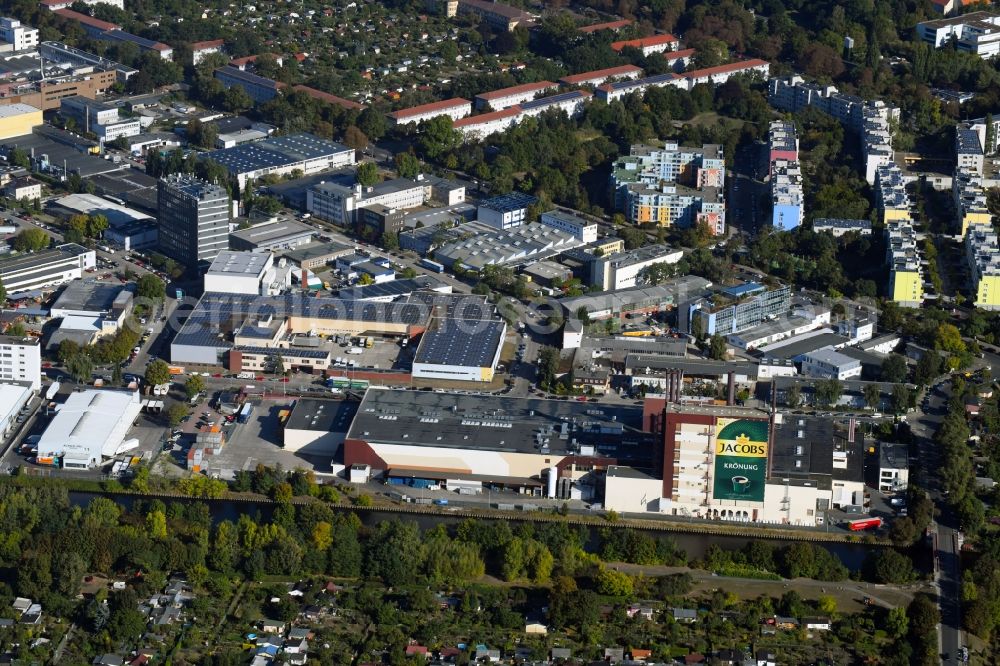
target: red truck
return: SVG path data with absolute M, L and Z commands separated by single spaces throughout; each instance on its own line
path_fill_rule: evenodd
M 883 520 L 880 518 L 874 517 L 876 518 L 869 518 L 854 520 L 848 522 L 848 528 L 852 531 L 862 531 L 870 529 L 876 529 L 882 526 Z

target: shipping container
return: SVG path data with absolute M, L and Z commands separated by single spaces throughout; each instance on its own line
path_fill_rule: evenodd
M 253 410 L 253 404 L 248 402 L 244 404 L 239 413 L 238 418 L 238 423 L 244 424 L 248 422 L 252 414 Z

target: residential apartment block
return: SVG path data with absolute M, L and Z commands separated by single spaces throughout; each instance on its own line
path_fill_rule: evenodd
M 790 230 L 799 226 L 804 221 L 804 197 L 800 164 L 797 160 L 793 161 L 779 159 L 772 163 L 771 188 L 772 212 L 772 226 L 777 230 Z
M 885 222 L 886 255 L 889 271 L 889 279 L 887 295 L 891 300 L 906 307 L 919 307 L 923 301 L 923 278 L 916 234 L 908 219 L 892 219 Z
M 813 106 L 837 119 L 841 124 L 859 135 L 866 163 L 865 172 L 867 182 L 874 184 L 878 168 L 891 162 L 891 125 L 899 120 L 900 109 L 877 100 L 864 100 L 859 97 L 840 93 L 835 86 L 807 83 L 799 75 L 772 78 L 769 82 L 769 103 L 782 111 L 796 112 L 808 106 Z
M 481 139 L 496 133 L 504 131 L 516 125 L 526 118 L 536 116 L 550 110 L 562 111 L 571 117 L 577 116 L 583 109 L 584 104 L 591 99 L 592 93 L 582 90 L 575 90 L 519 103 L 497 111 L 492 111 L 473 116 L 465 117 L 453 123 L 453 128 L 458 131 L 467 139 Z
M 794 229 L 802 223 L 804 218 L 804 196 L 802 186 L 802 176 L 798 153 L 799 142 L 794 124 L 783 121 L 773 121 L 769 128 L 769 171 L 772 206 L 772 225 L 775 229 L 784 230 Z
M 955 17 L 938 19 L 922 22 L 917 25 L 917 35 L 924 42 L 936 48 L 945 47 L 954 41 L 956 49 L 988 59 L 1000 54 L 1000 15 L 985 11 L 978 11 Z
M 768 139 L 769 149 L 769 163 L 773 164 L 776 160 L 797 161 L 799 157 L 799 141 L 794 123 L 779 120 L 770 122 Z
M 596 86 L 601 85 L 611 80 L 633 80 L 639 78 L 643 70 L 635 65 L 623 65 L 614 67 L 585 72 L 560 78 L 559 83 L 566 87 L 585 86 Z
M 456 121 L 469 115 L 472 110 L 472 104 L 468 99 L 454 98 L 398 110 L 387 114 L 394 125 L 416 124 L 440 116 L 447 116 Z
M 959 124 L 956 128 L 955 146 L 956 164 L 956 170 L 961 169 L 982 174 L 985 160 L 984 142 L 985 134 L 981 137 L 979 132 L 963 124 Z
M 243 88 L 252 101 L 258 104 L 266 102 L 277 96 L 278 92 L 285 84 L 244 71 L 232 66 L 225 66 L 215 70 L 214 77 L 221 82 L 226 89 L 236 86 Z
M 969 129 L 975 132 L 979 138 L 979 141 L 985 155 L 987 156 L 996 154 L 1000 140 L 1000 114 L 993 114 L 991 121 L 992 127 L 988 128 L 987 118 L 981 118 L 965 120 L 958 126 L 963 129 Z
M 872 225 L 871 220 L 832 218 L 815 218 L 812 224 L 813 231 L 818 233 L 823 232 L 831 233 L 835 237 L 839 237 L 849 233 L 857 233 L 860 235 L 871 235 L 872 231 Z
M 750 59 L 682 73 L 669 72 L 629 81 L 620 81 L 599 86 L 595 91 L 597 98 L 608 103 L 632 93 L 642 94 L 650 88 L 671 86 L 686 91 L 691 91 L 698 83 L 716 86 L 724 83 L 734 76 L 738 75 L 767 77 L 770 71 L 770 63 L 757 59 Z M 673 58 L 667 53 L 665 57 L 679 68 L 682 58 L 685 63 L 690 59 L 689 49 L 676 54 Z
M 509 32 L 520 26 L 529 27 L 534 24 L 535 17 L 529 13 L 521 9 L 497 2 L 492 2 L 485 0 L 458 0 L 455 10 L 459 14 L 466 14 L 475 16 L 495 28 Z M 451 12 L 450 3 L 446 12 Z
M 692 226 L 704 222 L 718 235 L 725 232 L 725 208 L 724 195 L 725 166 L 722 145 L 706 144 L 700 149 L 684 147 L 668 141 L 663 147 L 638 144 L 631 147 L 630 155 L 619 159 L 611 170 L 610 185 L 616 208 L 624 212 L 630 221 L 638 223 L 654 223 L 660 226 Z
M 954 174 L 952 191 L 958 226 L 960 234 L 964 236 L 971 227 L 978 226 L 989 228 L 992 224 L 992 217 L 987 207 L 986 191 L 982 174 L 968 167 L 957 166 Z
M 533 100 L 541 94 L 558 90 L 558 84 L 548 81 L 539 81 L 541 82 L 528 83 L 479 94 L 475 98 L 475 105 L 477 109 L 485 109 L 500 110 Z
M 892 146 L 892 134 L 890 122 L 888 115 L 882 112 L 881 107 L 871 107 L 867 106 L 862 109 L 863 125 L 861 136 L 862 142 L 862 152 L 865 163 L 865 178 L 867 182 L 873 183 L 879 168 L 892 162 L 894 157 Z
M 977 308 L 992 310 L 1000 310 L 1000 248 L 997 235 L 991 228 L 977 227 L 969 230 L 965 237 L 966 258 L 972 283 L 972 290 L 975 295 L 974 304 Z
M 224 43 L 223 39 L 212 40 L 196 42 L 191 44 L 192 65 L 197 65 L 206 58 L 211 55 L 223 52 Z
M 634 48 L 640 51 L 644 57 L 656 53 L 660 53 L 677 50 L 680 45 L 678 38 L 670 34 L 661 34 L 642 38 L 612 42 L 611 47 L 613 51 L 620 52 L 626 48 Z
M 912 201 L 906 189 L 907 185 L 917 179 L 913 176 L 906 175 L 894 162 L 879 168 L 877 172 L 875 186 L 877 204 L 883 224 L 893 220 L 912 221 Z

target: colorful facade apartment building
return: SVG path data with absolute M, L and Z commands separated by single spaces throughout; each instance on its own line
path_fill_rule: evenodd
M 725 207 L 724 196 L 725 166 L 722 145 L 706 144 L 700 148 L 684 147 L 669 142 L 661 146 L 633 145 L 629 156 L 619 159 L 612 171 L 610 184 L 616 207 L 624 212 L 630 221 L 638 223 L 655 223 L 661 226 L 692 226 L 705 221 L 717 235 L 725 232 Z

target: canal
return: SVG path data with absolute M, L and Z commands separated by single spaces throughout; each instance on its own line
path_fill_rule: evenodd
M 693 531 L 650 532 L 650 536 L 671 540 L 692 559 L 702 558 L 709 546 L 716 545 L 726 550 L 737 550 L 753 539 L 745 537 L 701 533 Z M 217 523 L 226 520 L 235 522 L 243 515 L 248 515 L 262 521 L 269 521 L 273 507 L 270 503 L 224 499 L 215 500 L 178 498 L 160 498 L 164 503 L 179 502 L 203 502 L 208 504 L 213 521 Z M 398 513 L 390 511 L 381 511 L 349 506 L 333 506 L 334 510 L 351 511 L 357 514 L 364 526 L 371 527 L 383 521 L 395 519 L 414 522 L 424 531 L 441 524 L 451 527 L 467 519 L 464 515 Z M 833 542 L 819 541 L 813 543 L 838 557 L 845 566 L 852 570 L 858 570 L 872 547 L 883 547 L 860 543 Z M 115 501 L 127 510 L 131 510 L 136 502 L 150 501 L 158 498 L 133 495 L 104 494 L 74 491 L 69 493 L 70 503 L 75 506 L 86 506 L 93 499 L 99 496 L 105 496 Z M 600 542 L 600 530 L 613 524 L 603 525 L 585 525 L 588 535 L 587 550 L 596 550 Z M 923 565 L 923 549 L 916 548 L 908 552 L 919 568 Z M 795 541 L 769 538 L 768 542 L 779 548 Z M 503 520 L 503 518 L 477 518 L 477 520 Z

